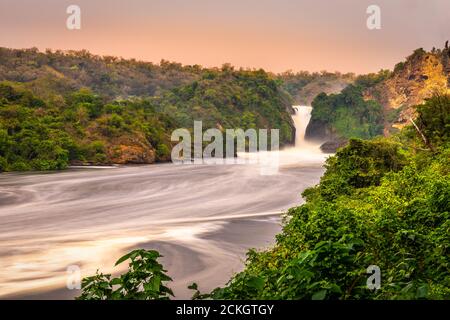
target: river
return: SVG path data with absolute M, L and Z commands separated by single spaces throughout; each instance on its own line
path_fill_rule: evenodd
M 192 293 L 186 286 L 195 281 L 203 293 L 226 283 L 234 273 L 242 270 L 246 252 L 252 247 L 262 249 L 274 244 L 275 235 L 281 231 L 281 213 L 292 207 L 302 203 L 300 192 L 318 182 L 324 170 L 322 166 L 325 157 L 314 145 L 280 151 L 280 167 L 277 174 L 263 176 L 257 164 L 214 165 L 185 165 L 163 164 L 109 168 L 70 169 L 65 171 L 45 173 L 7 173 L 0 176 L 0 298 L 51 299 L 71 299 L 80 292 L 66 288 L 68 266 L 79 266 L 82 277 L 94 274 L 97 268 L 106 273 L 124 271 L 120 267 L 113 268 L 114 262 L 122 255 L 134 248 L 158 249 L 164 256 L 161 261 L 174 281 L 167 285 L 173 289 L 177 298 L 190 298 Z

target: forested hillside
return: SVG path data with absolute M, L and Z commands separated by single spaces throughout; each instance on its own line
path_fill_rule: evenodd
M 379 138 L 367 141 L 354 139 L 326 162 L 326 172 L 317 186 L 306 190 L 303 195 L 306 200 L 304 205 L 289 210 L 285 218 L 285 225 L 274 247 L 265 251 L 250 250 L 245 270 L 235 275 L 227 285 L 203 296 L 197 292 L 197 297 L 220 299 L 433 299 L 450 299 L 450 238 L 449 234 L 450 222 L 450 95 L 436 95 L 413 109 L 418 113 L 417 128 L 409 126 L 390 138 Z M 369 276 L 365 270 L 372 265 L 379 267 L 381 274 L 381 287 L 377 290 L 370 290 L 366 283 Z
M 391 73 L 387 70 L 383 70 L 378 73 L 358 76 L 354 83 L 349 85 L 339 93 L 328 95 L 324 93 L 319 94 L 312 102 L 313 111 L 312 109 L 311 119 L 306 132 L 306 138 L 312 140 L 317 140 L 323 142 L 328 140 L 332 147 L 337 147 L 344 143 L 350 138 L 362 138 L 366 139 L 374 137 L 378 135 L 382 135 L 385 118 L 382 105 L 375 100 L 366 100 L 364 97 L 364 91 L 368 88 L 386 79 Z
M 171 146 L 170 135 L 173 129 L 182 127 L 191 128 L 194 120 L 202 120 L 205 128 L 257 128 L 280 128 L 280 143 L 285 145 L 293 142 L 294 130 L 290 115 L 292 104 L 308 104 L 312 99 L 312 116 L 305 138 L 326 142 L 322 149 L 333 152 L 351 138 L 369 138 L 389 134 L 407 123 L 410 117 L 415 118 L 410 106 L 421 102 L 436 91 L 445 93 L 448 89 L 450 51 L 447 45 L 444 49 L 434 49 L 430 52 L 419 49 L 391 71 L 383 70 L 378 73 L 358 76 L 352 74 L 291 72 L 276 75 L 260 70 L 236 70 L 230 65 L 208 69 L 197 65 L 189 66 L 163 61 L 159 64 L 109 57 L 95 56 L 86 51 L 73 52 L 49 51 L 42 53 L 36 49 L 20 50 L 0 48 L 0 78 L 1 82 L 0 103 L 0 132 L 5 143 L 0 154 L 1 170 L 60 169 L 72 164 L 149 163 L 169 160 Z
M 170 151 L 173 143 L 170 139 L 172 131 L 177 128 L 192 129 L 194 120 L 203 120 L 203 128 L 217 128 L 223 131 L 228 128 L 280 128 L 280 143 L 284 145 L 292 142 L 294 133 L 291 117 L 291 98 L 279 85 L 275 77 L 261 70 L 236 70 L 227 64 L 221 68 L 205 69 L 198 66 L 182 66 L 178 64 L 163 62 L 159 65 L 109 57 L 103 58 L 91 55 L 86 52 L 54 52 L 41 53 L 35 50 L 20 50 L 0 49 L 0 79 L 8 80 L 0 83 L 0 171 L 23 170 L 47 170 L 62 169 L 71 164 L 105 164 L 148 163 L 170 160 Z
M 165 90 L 189 83 L 201 76 L 204 69 L 200 66 L 183 66 L 178 63 L 169 62 L 164 60 L 157 64 L 130 59 L 130 60 L 109 56 L 103 57 L 91 54 L 87 51 L 54 51 L 48 50 L 44 53 L 34 48 L 30 49 L 16 49 L 0 48 L 0 80 L 5 80 L 25 83 L 27 88 L 31 89 L 40 96 L 45 96 L 53 94 L 61 94 L 87 87 L 97 94 L 111 98 L 125 98 L 131 96 L 152 96 Z
M 369 140 L 353 139 L 326 162 L 326 171 L 317 186 L 307 189 L 303 193 L 306 203 L 288 210 L 284 218 L 283 231 L 277 236 L 275 245 L 267 250 L 249 250 L 245 270 L 234 275 L 226 285 L 209 293 L 200 293 L 202 284 L 193 283 L 189 288 L 193 290 L 193 299 L 230 299 L 234 300 L 261 299 L 349 300 L 363 299 L 450 299 L 450 235 L 450 95 L 437 95 L 414 107 L 417 114 L 416 127 L 410 125 L 389 138 L 378 138 Z M 158 261 L 160 254 L 152 250 L 134 250 L 118 260 L 117 264 L 130 260 L 128 271 L 116 278 L 100 273 L 82 280 L 82 293 L 77 299 L 89 300 L 132 299 L 169 299 L 173 294 L 169 288 L 171 279 Z M 380 274 L 380 281 L 375 288 L 369 287 L 373 282 L 369 278 L 375 268 Z
M 430 52 L 418 49 L 403 62 L 397 64 L 393 71 L 382 70 L 378 73 L 358 76 L 354 82 L 346 87 L 341 93 L 328 95 L 324 93 L 319 94 L 312 102 L 313 109 L 311 121 L 306 132 L 307 138 L 327 142 L 323 148 L 330 147 L 332 152 L 350 138 L 369 138 L 381 135 L 387 136 L 409 123 L 411 118 L 415 118 L 413 106 L 419 104 L 436 93 L 445 94 L 450 91 L 450 66 L 449 62 L 450 52 L 447 44 L 443 49 L 434 49 Z

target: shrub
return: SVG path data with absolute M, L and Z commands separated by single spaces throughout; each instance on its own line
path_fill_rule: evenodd
M 128 260 L 130 260 L 127 272 L 113 279 L 110 274 L 97 273 L 93 276 L 82 279 L 82 294 L 75 299 L 82 300 L 145 300 L 168 299 L 174 293 L 163 283 L 172 280 L 166 273 L 161 264 L 157 260 L 162 256 L 156 251 L 139 249 L 141 250 L 134 250 L 120 258 L 115 265 L 116 266 Z

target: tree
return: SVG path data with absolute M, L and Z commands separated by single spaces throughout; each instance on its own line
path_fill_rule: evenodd
M 426 138 L 427 143 L 439 145 L 445 141 L 449 141 L 450 135 L 450 95 L 437 93 L 427 100 L 421 105 L 416 106 L 415 108 L 418 114 L 417 119 L 417 125 L 419 130 Z

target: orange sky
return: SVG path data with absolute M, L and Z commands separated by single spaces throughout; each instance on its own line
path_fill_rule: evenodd
M 381 68 L 391 68 L 418 47 L 429 49 L 434 46 L 441 47 L 450 36 L 450 0 L 297 0 L 221 0 L 123 0 L 0 0 L 0 46 L 18 48 L 87 49 L 93 53 L 104 55 L 113 55 L 155 62 L 165 59 L 188 64 L 200 64 L 204 66 L 219 66 L 227 62 L 237 66 L 265 69 L 271 71 L 299 70 L 318 71 L 323 70 L 362 73 L 377 71 Z M 74 3 L 81 7 L 82 30 L 69 31 L 66 27 L 66 7 Z M 378 4 L 381 8 L 382 30 L 368 30 L 366 26 L 366 7 L 371 4 Z

